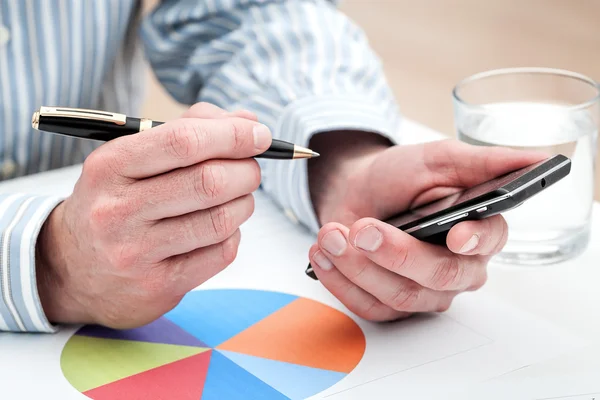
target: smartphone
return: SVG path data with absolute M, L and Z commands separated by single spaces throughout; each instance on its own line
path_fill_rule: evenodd
M 480 220 L 516 208 L 532 197 L 548 188 L 568 175 L 571 169 L 571 160 L 563 155 L 559 154 L 518 170 L 503 175 L 473 187 L 463 190 L 451 195 L 407 211 L 392 217 L 385 221 L 403 231 L 423 241 L 441 245 L 445 245 L 448 232 L 455 225 L 466 220 Z M 304 273 L 316 280 L 316 276 L 310 264 Z
M 569 174 L 571 167 L 571 160 L 563 155 L 559 154 L 534 164 L 509 173 L 446 197 L 404 212 L 389 219 L 386 222 L 419 239 L 428 242 L 438 244 L 445 244 L 447 233 L 455 225 L 466 220 L 480 220 L 516 208 L 532 197 L 548 188 Z

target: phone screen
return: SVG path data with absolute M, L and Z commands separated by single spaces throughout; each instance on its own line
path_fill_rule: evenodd
M 406 225 L 449 208 L 469 201 L 501 188 L 502 187 L 517 179 L 536 168 L 544 162 L 542 161 L 521 169 L 511 172 L 468 189 L 463 190 L 451 195 L 411 210 L 392 218 L 387 221 L 390 224 L 398 227 Z

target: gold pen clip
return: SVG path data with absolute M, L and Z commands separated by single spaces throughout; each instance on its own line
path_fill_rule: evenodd
M 109 122 L 118 125 L 126 125 L 126 115 L 117 113 L 113 113 L 101 111 L 77 108 L 57 107 L 48 107 L 42 106 L 32 120 L 32 125 L 36 125 L 35 122 L 39 125 L 39 117 L 55 117 L 76 118 L 100 121 Z

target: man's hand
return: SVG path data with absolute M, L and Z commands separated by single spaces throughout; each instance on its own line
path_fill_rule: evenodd
M 482 148 L 450 140 L 410 146 L 393 146 L 365 133 L 336 133 L 326 134 L 310 146 L 323 154 L 331 154 L 331 159 L 315 160 L 309 171 L 311 190 L 320 221 L 324 224 L 319 233 L 317 243 L 310 248 L 309 257 L 316 274 L 324 286 L 357 315 L 370 320 L 383 321 L 398 319 L 416 312 L 444 311 L 449 308 L 454 297 L 461 292 L 479 289 L 486 280 L 486 267 L 491 256 L 499 252 L 506 243 L 508 230 L 505 220 L 499 215 L 483 220 L 458 223 L 448 232 L 447 247 L 422 242 L 392 226 L 380 221 L 400 212 L 481 183 L 544 158 L 543 154 L 499 148 Z M 334 151 L 326 151 L 328 143 L 324 141 L 346 144 L 341 150 L 339 145 Z
M 117 328 L 136 327 L 152 321 L 175 306 L 187 292 L 216 274 L 230 264 L 236 256 L 240 237 L 239 226 L 253 214 L 254 204 L 252 193 L 260 185 L 260 169 L 253 156 L 265 151 L 271 145 L 271 134 L 251 113 L 243 111 L 231 114 L 217 107 L 206 104 L 197 104 L 185 113 L 183 118 L 140 133 L 106 143 L 91 154 L 85 161 L 82 174 L 72 194 L 52 212 L 39 237 L 37 248 L 38 289 L 44 310 L 50 321 L 56 323 L 95 323 Z

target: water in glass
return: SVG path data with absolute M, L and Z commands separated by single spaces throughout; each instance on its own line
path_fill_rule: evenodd
M 589 222 L 594 190 L 594 169 L 597 131 L 596 126 L 588 110 L 574 110 L 555 104 L 527 102 L 490 103 L 481 107 L 481 111 L 468 115 L 458 127 L 459 140 L 476 145 L 536 149 L 552 154 L 562 153 L 572 160 L 571 173 L 565 178 L 520 206 L 503 214 L 509 226 L 509 242 L 497 258 L 522 264 L 546 264 L 573 257 L 586 247 L 589 239 Z

